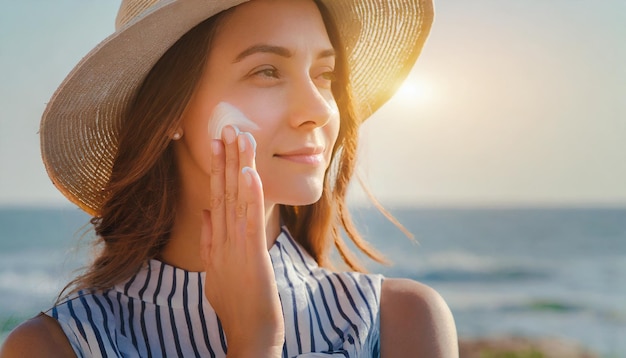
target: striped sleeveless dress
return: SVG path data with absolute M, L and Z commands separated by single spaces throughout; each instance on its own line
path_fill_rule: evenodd
M 204 294 L 204 273 L 186 271 L 151 259 L 146 266 L 128 280 L 104 292 L 80 292 L 45 312 L 58 321 L 78 357 L 226 357 L 227 341 L 219 320 Z M 338 273 L 319 267 L 312 257 L 283 228 L 275 243 L 269 251 L 279 292 L 286 329 L 282 356 L 306 358 L 323 357 L 379 357 L 379 310 L 382 276 L 349 272 Z

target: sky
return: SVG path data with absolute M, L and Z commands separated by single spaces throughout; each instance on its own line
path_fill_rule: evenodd
M 579 0 L 440 0 L 435 3 L 436 19 L 429 39 L 413 71 L 397 95 L 367 121 L 362 130 L 362 146 L 358 172 L 381 202 L 387 205 L 461 206 L 488 205 L 626 205 L 626 8 L 626 0 L 583 1 Z M 68 205 L 66 201 L 50 182 L 40 158 L 38 127 L 45 104 L 66 75 L 87 52 L 113 31 L 113 24 L 119 2 L 108 0 L 0 0 L 0 106 L 0 205 Z M 355 189 L 351 200 L 360 204 L 364 196 Z

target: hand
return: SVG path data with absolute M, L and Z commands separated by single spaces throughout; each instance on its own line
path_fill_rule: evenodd
M 210 211 L 203 211 L 203 224 L 201 234 L 201 255 L 206 272 L 205 295 L 217 313 L 227 337 L 229 357 L 275 357 L 280 357 L 284 340 L 284 326 L 282 312 L 273 270 L 267 247 L 265 229 L 265 215 L 262 185 L 254 164 L 255 147 L 254 140 L 250 134 L 237 132 L 232 126 L 227 126 L 222 133 L 222 140 L 214 140 L 212 147 L 210 186 Z

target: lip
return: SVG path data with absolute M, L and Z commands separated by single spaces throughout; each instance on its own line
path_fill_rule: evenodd
M 324 148 L 319 146 L 312 147 L 304 147 L 275 154 L 274 156 L 281 159 L 287 160 L 298 163 L 305 164 L 321 164 L 324 160 Z

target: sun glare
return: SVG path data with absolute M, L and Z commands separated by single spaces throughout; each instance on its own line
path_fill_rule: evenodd
M 394 97 L 395 100 L 404 104 L 424 104 L 432 101 L 434 96 L 433 89 L 432 85 L 427 82 L 423 80 L 406 80 L 401 86 L 398 90 Z

